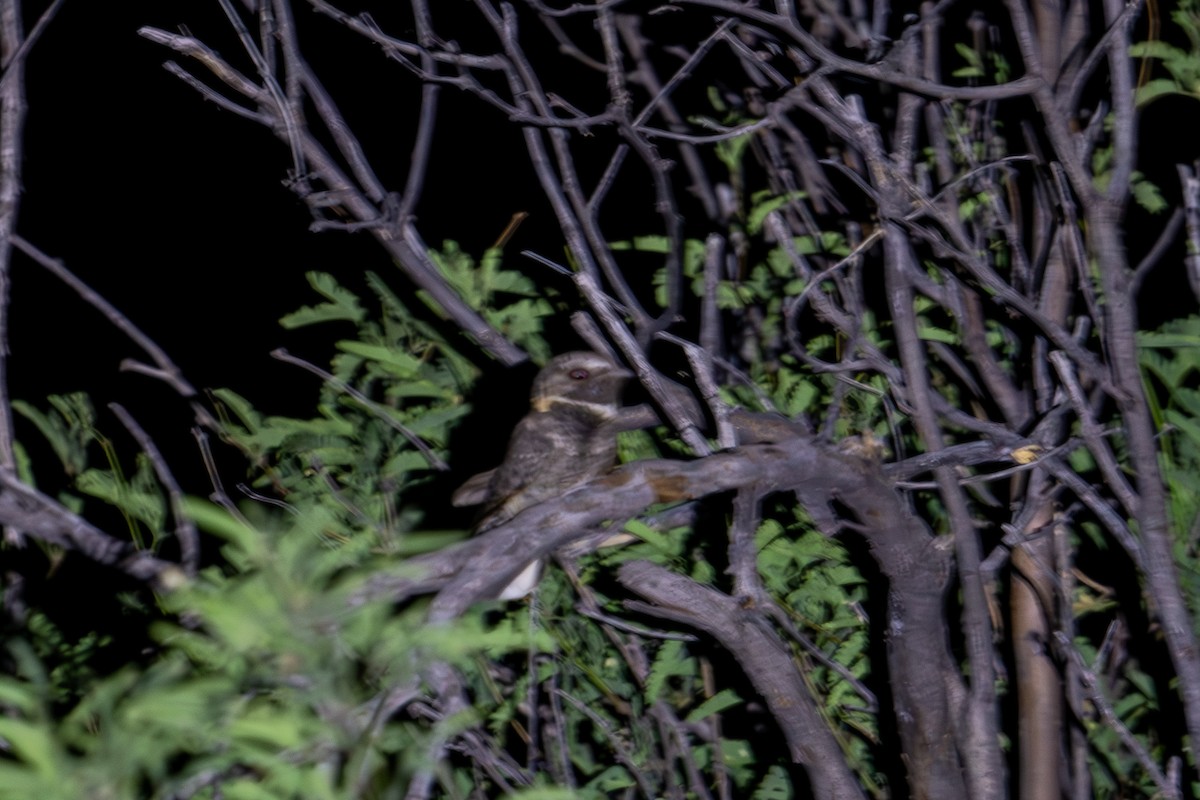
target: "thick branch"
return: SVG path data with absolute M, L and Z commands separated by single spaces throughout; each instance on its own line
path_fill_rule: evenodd
M 794 657 L 782 643 L 765 617 L 753 609 L 746 609 L 739 600 L 648 562 L 636 561 L 622 565 L 618 574 L 620 582 L 653 604 L 626 604 L 645 613 L 685 624 L 710 634 L 735 657 L 769 707 L 784 735 L 793 760 L 806 767 L 815 799 L 826 800 L 837 798 L 862 798 L 866 796 L 846 763 L 844 754 L 828 728 L 799 671 Z

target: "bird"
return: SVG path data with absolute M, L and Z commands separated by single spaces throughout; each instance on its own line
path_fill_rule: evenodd
M 621 391 L 633 374 L 600 353 L 577 351 L 553 357 L 539 372 L 532 383 L 530 411 L 518 422 L 511 435 L 505 456 L 499 467 L 468 480 L 451 499 L 456 506 L 482 503 L 482 511 L 473 529 L 476 535 L 504 524 L 525 509 L 560 496 L 603 475 L 615 465 L 617 452 L 616 433 L 610 424 L 619 416 Z M 530 593 L 540 577 L 542 562 L 536 559 L 501 592 L 498 599 L 518 599 Z

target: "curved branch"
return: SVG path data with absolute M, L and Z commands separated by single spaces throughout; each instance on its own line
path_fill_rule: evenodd
M 769 707 L 787 742 L 792 759 L 805 767 L 812 785 L 813 796 L 825 800 L 866 797 L 809 691 L 792 655 L 765 618 L 757 611 L 745 608 L 739 600 L 648 562 L 636 561 L 620 566 L 617 579 L 624 585 L 652 603 L 626 602 L 630 609 L 688 625 L 711 635 L 735 657 Z

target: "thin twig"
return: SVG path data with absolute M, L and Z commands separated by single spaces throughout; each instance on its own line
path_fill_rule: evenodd
M 291 355 L 285 348 L 279 348 L 270 352 L 273 358 L 302 368 L 321 378 L 337 390 L 346 394 L 355 400 L 382 421 L 402 434 L 424 456 L 431 467 L 439 471 L 449 471 L 449 465 L 415 434 L 394 418 L 392 410 L 382 406 L 364 395 L 359 391 L 330 373 L 311 363 Z
M 608 742 L 617 760 L 624 765 L 629 774 L 635 779 L 646 798 L 656 798 L 658 794 L 649 783 L 642 768 L 638 767 L 638 760 L 625 742 L 625 737 L 620 731 L 616 730 L 611 722 L 601 716 L 587 704 L 560 689 L 556 689 L 558 696 L 565 700 L 592 721 L 598 731 Z
M 588 273 L 580 272 L 575 275 L 575 283 L 611 337 L 634 368 L 639 380 L 662 410 L 687 445 L 699 456 L 709 455 L 711 451 L 695 424 L 686 412 L 665 388 L 657 372 L 653 369 L 628 330 L 614 312 L 611 299 L 600 290 L 594 278 Z
M 678 632 L 654 630 L 605 614 L 597 609 L 578 602 L 573 608 L 581 615 L 624 632 L 645 638 L 691 642 L 698 641 L 698 637 L 692 634 Z
M 1072 661 L 1077 669 L 1085 692 L 1104 723 L 1114 732 L 1156 785 L 1162 797 L 1168 800 L 1176 800 L 1180 797 L 1179 788 L 1171 784 L 1148 751 L 1121 720 L 1103 691 L 1099 677 L 1088 666 L 1083 656 L 1068 637 L 1062 631 L 1055 631 L 1054 637 L 1060 651 Z
M 12 235 L 11 240 L 14 245 L 73 289 L 87 302 L 98 310 L 115 326 L 146 352 L 162 372 L 161 376 L 181 395 L 186 398 L 196 397 L 197 392 L 183 376 L 181 371 L 160 347 L 114 306 L 67 269 L 61 261 L 51 257 L 18 235 Z
M 175 522 L 175 534 L 179 541 L 181 564 L 185 573 L 190 577 L 196 574 L 199 563 L 199 537 L 195 524 L 184 511 L 182 490 L 153 440 L 141 426 L 123 406 L 115 402 L 108 404 L 110 408 L 134 438 L 150 460 L 157 476 L 167 490 L 170 504 Z
M 250 57 L 262 82 L 265 95 L 270 97 L 276 110 L 278 120 L 282 121 L 293 163 L 293 176 L 295 180 L 303 180 L 308 171 L 300 138 L 300 130 L 303 126 L 302 113 L 295 98 L 290 99 L 279 85 L 272 67 L 253 39 L 237 11 L 233 7 L 230 0 L 217 0 L 238 37 L 245 51 Z
M 1133 292 L 1137 294 L 1144 279 L 1159 262 L 1175 242 L 1175 239 L 1183 225 L 1186 216 L 1183 208 L 1177 207 L 1172 213 L 1156 240 L 1154 245 L 1139 262 L 1134 271 L 1133 282 Z
M 23 65 L 34 46 L 64 4 L 65 0 L 54 0 L 51 4 L 41 15 L 27 36 L 21 39 L 20 12 L 19 0 L 3 0 L 0 10 L 4 42 L 2 59 L 3 73 L 0 77 L 0 94 L 10 81 L 23 82 Z M 15 49 L 10 47 L 10 43 L 16 43 Z
M 210 495 L 210 499 L 219 505 L 236 519 L 251 528 L 249 521 L 240 512 L 224 488 L 217 465 L 212 453 L 207 434 L 202 428 L 197 426 L 192 428 L 193 435 L 201 452 L 202 460 L 213 487 L 213 491 Z
M 1073 369 L 1073 365 L 1064 353 L 1055 350 L 1048 357 L 1056 371 L 1080 423 L 1080 431 L 1104 478 L 1106 486 L 1113 492 L 1121 503 L 1125 513 L 1131 516 L 1137 511 L 1138 496 L 1123 474 L 1114 454 L 1104 439 L 1100 425 L 1096 422 Z
M 351 178 L 307 127 L 294 125 L 295 120 L 272 117 L 267 127 L 290 146 L 297 148 L 306 168 L 319 178 L 326 188 L 323 193 L 310 192 L 306 175 L 295 175 L 292 188 L 315 212 L 319 210 L 324 196 L 338 197 L 339 205 L 357 223 L 372 223 L 369 231 L 418 287 L 428 293 L 435 303 L 464 330 L 505 365 L 512 366 L 526 359 L 528 355 L 487 322 L 456 293 L 428 257 L 428 249 L 415 229 L 403 220 L 388 220 L 383 212 Z M 138 31 L 143 37 L 195 59 L 233 91 L 251 100 L 261 108 L 273 108 L 276 104 L 272 92 L 257 85 L 227 63 L 210 48 L 192 37 L 179 35 L 145 26 Z

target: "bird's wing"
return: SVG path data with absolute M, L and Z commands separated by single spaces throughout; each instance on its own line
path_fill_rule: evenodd
M 541 415 L 535 423 L 531 414 L 520 421 L 514 430 L 505 459 L 494 471 L 485 507 L 478 528 L 482 530 L 506 521 L 523 509 L 556 493 L 546 482 L 545 477 L 556 473 L 565 454 L 559 451 L 561 440 L 555 421 L 548 415 Z
M 487 501 L 490 495 L 490 487 L 496 468 L 476 474 L 463 483 L 452 495 L 451 502 L 454 507 L 461 507 L 479 505 Z
M 557 451 L 561 438 L 559 428 L 553 416 L 548 414 L 535 417 L 530 415 L 522 419 L 514 429 L 504 461 L 495 471 L 491 486 L 491 498 L 501 498 L 513 494 L 530 485 L 539 483 L 543 476 L 554 471 L 554 465 L 561 455 Z

